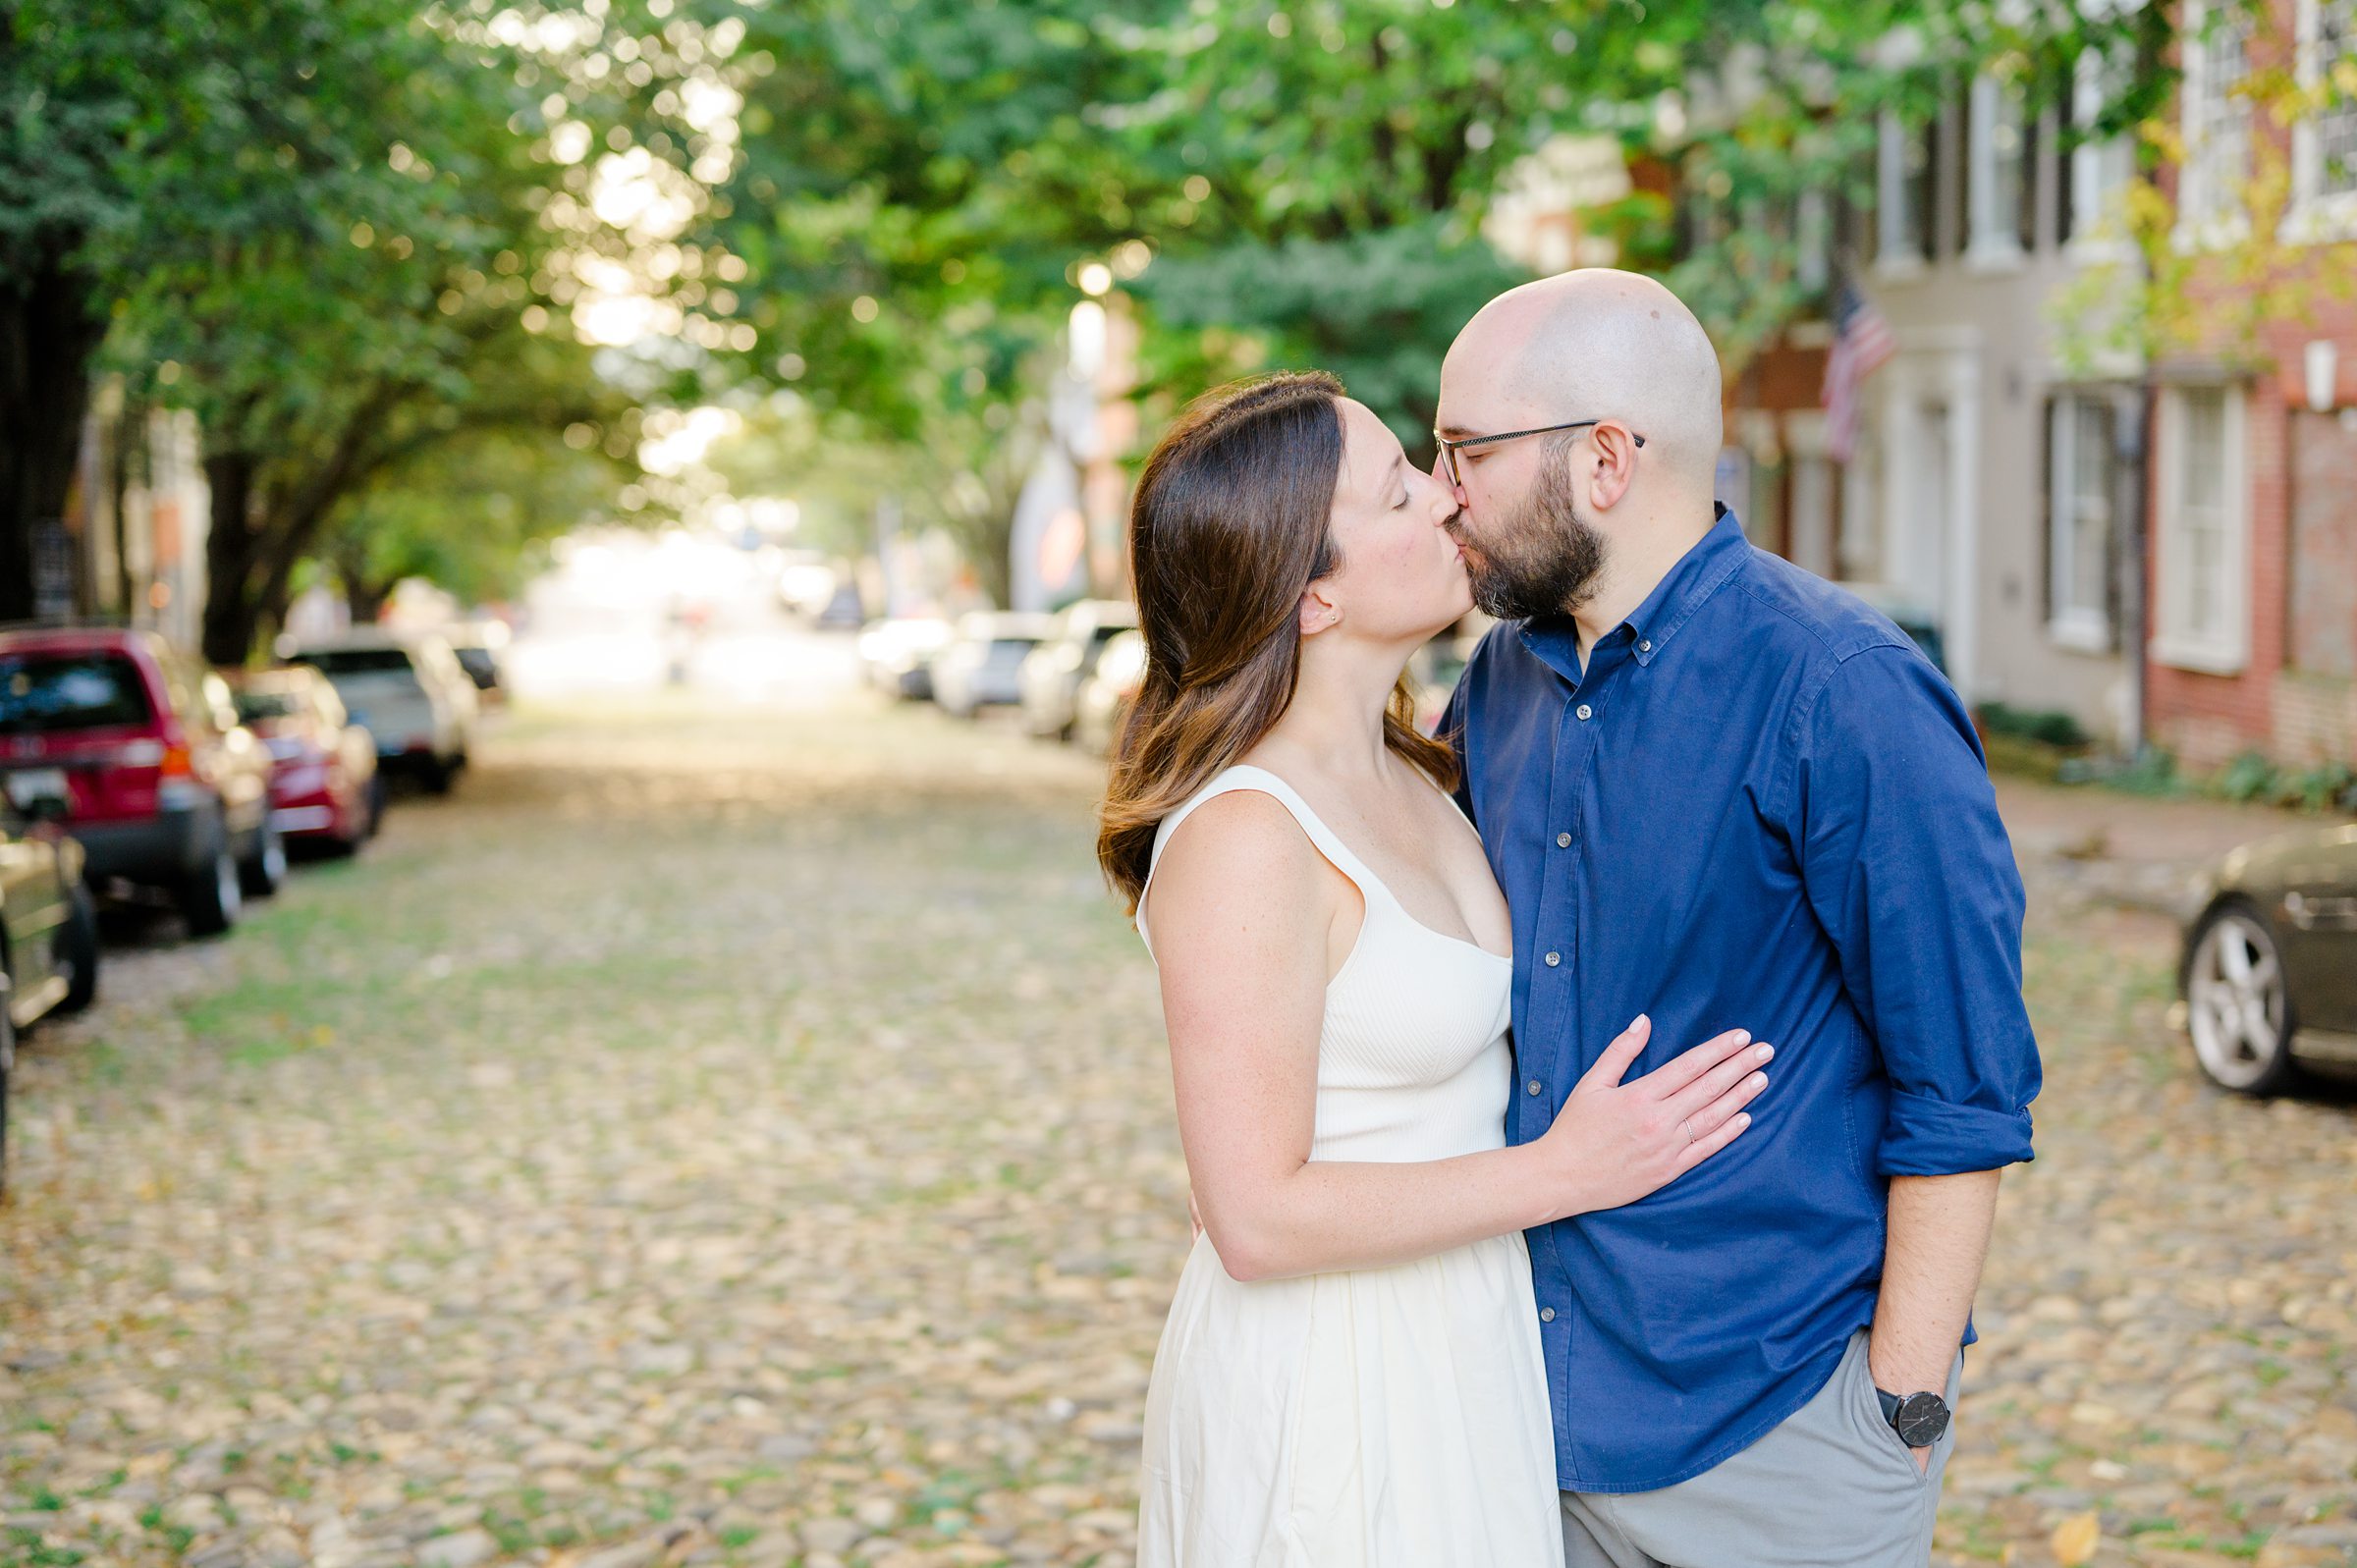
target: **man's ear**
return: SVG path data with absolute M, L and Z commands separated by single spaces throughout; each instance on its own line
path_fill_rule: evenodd
M 1600 510 L 1610 509 L 1623 497 L 1633 481 L 1639 452 L 1633 434 L 1617 421 L 1606 420 L 1593 427 L 1589 444 L 1592 454 L 1587 474 L 1591 503 Z
M 1318 584 L 1314 583 L 1301 595 L 1297 612 L 1297 622 L 1300 635 L 1306 638 L 1340 623 L 1342 616 L 1339 606 L 1326 596 Z

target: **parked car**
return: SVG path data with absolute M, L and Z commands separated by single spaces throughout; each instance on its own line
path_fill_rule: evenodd
M 348 722 L 346 710 L 330 681 L 312 666 L 291 666 L 246 674 L 231 682 L 240 719 L 260 738 L 273 760 L 270 791 L 272 823 L 286 839 L 309 842 L 332 853 L 349 856 L 376 832 L 385 800 L 374 740 L 366 730 Z
M 906 700 L 931 700 L 933 662 L 952 640 L 955 630 L 947 621 L 934 617 L 910 617 L 872 622 L 863 628 L 855 644 L 863 672 L 870 683 Z
M 82 846 L 54 827 L 71 808 L 52 768 L 0 773 L 0 1189 L 5 1186 L 7 1122 L 17 1036 L 46 1015 L 79 1012 L 94 1000 L 100 959 L 94 900 L 84 878 Z
M 435 634 L 360 626 L 339 636 L 282 649 L 285 659 L 317 669 L 332 683 L 352 722 L 362 726 L 374 739 L 380 771 L 406 772 L 433 793 L 446 793 L 468 760 L 478 710 L 476 687 L 444 638 Z
M 1075 697 L 1074 740 L 1100 753 L 1109 753 L 1141 684 L 1147 662 L 1147 647 L 1141 631 L 1125 629 L 1109 640 L 1090 675 L 1081 682 Z
M 856 630 L 863 624 L 864 609 L 857 585 L 848 578 L 839 582 L 814 618 L 814 626 L 826 630 Z
M 194 934 L 216 935 L 234 924 L 246 895 L 272 893 L 285 878 L 286 852 L 268 815 L 271 758 L 259 740 L 240 723 L 223 677 L 180 656 L 151 631 L 82 627 L 0 632 L 0 766 L 68 801 L 61 826 L 83 846 L 86 878 L 95 886 L 157 890 L 170 896 Z
M 1073 732 L 1079 684 L 1092 673 L 1107 644 L 1122 631 L 1137 626 L 1136 607 L 1123 601 L 1088 601 L 1073 604 L 1058 615 L 1050 635 L 1024 659 L 1019 672 L 1020 700 L 1026 729 L 1037 737 L 1069 738 Z
M 2179 976 L 2183 1023 L 2202 1070 L 2225 1088 L 2262 1096 L 2292 1087 L 2308 1069 L 2357 1071 L 2357 824 L 2290 832 L 2234 849 L 2205 870 L 2187 892 L 2188 912 Z
M 1021 701 L 1019 678 L 1022 662 L 1053 630 L 1054 619 L 1042 613 L 970 613 L 959 622 L 956 637 L 932 664 L 933 700 L 946 712 L 962 718 L 974 718 L 984 706 L 1014 706 Z

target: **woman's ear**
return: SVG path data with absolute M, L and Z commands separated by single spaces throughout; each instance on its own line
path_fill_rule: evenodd
M 1313 583 L 1301 596 L 1297 612 L 1299 634 L 1305 638 L 1338 625 L 1342 618 L 1340 608 L 1327 597 L 1318 584 Z

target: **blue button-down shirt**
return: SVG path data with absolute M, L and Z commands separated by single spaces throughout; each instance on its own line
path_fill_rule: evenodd
M 1476 650 L 1444 721 L 1466 764 L 1462 795 L 1509 903 L 1514 938 L 1513 1027 L 1519 1065 L 1507 1135 L 1517 1144 L 1542 1134 L 1583 1073 L 1639 1012 L 1652 1015 L 1653 1037 L 1631 1079 L 1727 1028 L 1741 1027 L 1778 1048 L 1751 1128 L 1724 1152 L 1639 1202 L 1528 1232 L 1564 1489 L 1648 1490 L 1693 1477 L 1739 1451 L 1798 1409 L 1829 1380 L 1852 1330 L 1871 1322 L 1883 1264 L 1888 1178 L 1981 1170 L 2031 1159 L 2031 1102 L 2042 1075 L 2020 990 L 2023 892 L 1975 734 L 1955 692 L 1902 631 L 1855 598 L 1749 543 L 1724 507 L 1713 528 L 1582 665 L 1568 617 L 1500 624 Z

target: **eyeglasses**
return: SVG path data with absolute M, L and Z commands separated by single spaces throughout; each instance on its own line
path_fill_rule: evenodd
M 1460 449 L 1494 444 L 1535 435 L 1587 428 L 1602 423 L 1601 419 L 1591 418 L 1543 427 L 1452 440 L 1441 435 L 1437 428 L 1434 437 L 1445 460 L 1452 482 L 1461 488 L 1462 482 L 1456 454 Z M 1631 431 L 1635 445 L 1641 449 L 1645 444 L 1645 438 Z

